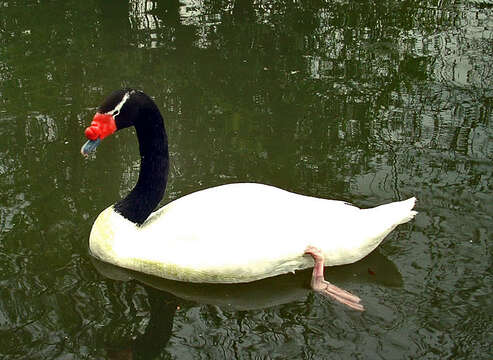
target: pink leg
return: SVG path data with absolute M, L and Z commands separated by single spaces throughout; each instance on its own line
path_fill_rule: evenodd
M 312 246 L 308 246 L 305 251 L 305 254 L 310 254 L 313 258 L 315 262 L 312 275 L 311 286 L 314 290 L 325 296 L 330 297 L 349 307 L 360 311 L 364 311 L 364 307 L 360 303 L 360 298 L 330 283 L 324 279 L 324 258 L 320 249 Z

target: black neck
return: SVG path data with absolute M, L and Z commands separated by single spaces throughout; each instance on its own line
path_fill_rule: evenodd
M 169 167 L 169 160 L 167 136 L 162 117 L 156 105 L 151 101 L 139 109 L 138 119 L 134 123 L 139 143 L 139 147 L 141 159 L 139 178 L 134 188 L 126 197 L 115 204 L 114 209 L 127 219 L 139 225 L 143 224 L 148 217 L 155 209 L 164 196 L 166 187 Z

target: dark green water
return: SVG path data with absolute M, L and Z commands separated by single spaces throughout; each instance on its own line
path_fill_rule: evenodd
M 489 1 L 217 1 L 55 1 L 6 1 L 0 1 L 0 358 L 9 359 L 490 359 L 493 322 L 492 282 L 493 184 L 493 4 Z M 210 286 L 181 284 L 143 277 L 128 282 L 129 274 L 93 261 L 88 252 L 88 235 L 96 214 L 125 194 L 137 179 L 138 161 L 137 146 L 133 131 L 123 132 L 102 143 L 96 156 L 86 161 L 79 154 L 84 130 L 105 95 L 121 86 L 139 87 L 154 97 L 166 120 L 172 159 L 170 181 L 164 203 L 196 190 L 228 182 L 251 181 L 266 183 L 304 194 L 350 201 L 363 208 L 414 195 L 419 198 L 417 219 L 393 232 L 379 249 L 356 265 L 325 269 L 328 279 L 360 296 L 368 310 L 364 314 L 349 310 L 308 291 L 310 271 L 240 286 Z

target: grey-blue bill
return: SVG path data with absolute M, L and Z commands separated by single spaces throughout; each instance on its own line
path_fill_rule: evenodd
M 88 156 L 91 152 L 96 150 L 97 146 L 101 143 L 101 140 L 99 138 L 95 140 L 88 140 L 81 148 L 81 154 L 85 156 Z

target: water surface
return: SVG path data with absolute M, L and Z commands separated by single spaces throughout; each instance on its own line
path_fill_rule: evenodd
M 37 1 L 0 1 L 0 350 L 2 359 L 102 359 L 122 357 L 159 359 L 490 359 L 493 328 L 492 284 L 493 146 L 493 7 L 489 1 L 247 1 Z M 362 297 L 367 310 L 361 315 L 308 291 L 310 271 L 240 286 L 215 286 L 183 284 L 127 273 L 94 261 L 88 253 L 88 233 L 97 214 L 129 191 L 138 177 L 138 153 L 133 130 L 120 133 L 101 144 L 95 157 L 83 159 L 79 153 L 84 131 L 105 94 L 123 86 L 138 87 L 152 96 L 162 111 L 169 134 L 172 160 L 170 180 L 163 204 L 199 189 L 230 182 L 257 181 L 308 195 L 345 200 L 364 208 L 416 195 L 419 214 L 414 222 L 398 227 L 376 251 L 357 264 L 325 270 L 328 279 Z

